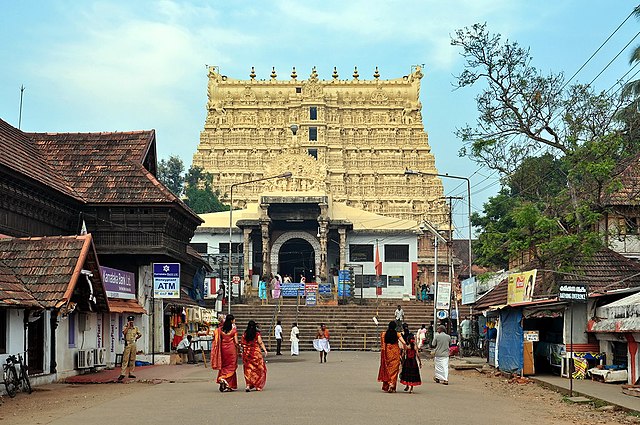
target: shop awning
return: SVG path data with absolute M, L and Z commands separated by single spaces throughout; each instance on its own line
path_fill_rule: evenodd
M 589 325 L 587 331 L 591 332 L 620 333 L 633 333 L 640 332 L 640 317 L 630 317 L 626 318 L 604 319 Z
M 125 299 L 109 298 L 108 300 L 110 312 L 115 313 L 126 313 L 143 314 L 147 314 L 146 310 L 139 304 L 137 300 L 133 299 Z

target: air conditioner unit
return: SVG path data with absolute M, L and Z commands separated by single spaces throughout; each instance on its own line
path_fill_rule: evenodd
M 94 357 L 94 365 L 97 366 L 105 366 L 106 364 L 106 348 L 98 348 L 94 350 L 93 349 Z
M 94 350 L 91 349 L 87 350 L 79 350 L 77 354 L 77 369 L 85 369 L 94 367 Z

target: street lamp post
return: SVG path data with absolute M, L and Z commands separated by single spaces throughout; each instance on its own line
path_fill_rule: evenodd
M 468 214 L 468 257 L 469 277 L 472 277 L 472 249 L 471 245 L 472 239 L 471 214 L 471 201 L 470 180 L 469 178 L 460 176 L 450 175 L 446 173 L 442 174 L 426 172 L 417 171 L 417 170 L 406 169 L 404 174 L 407 175 L 436 176 L 440 177 L 456 179 L 461 180 L 465 180 L 467 185 Z
M 281 174 L 252 180 L 235 183 L 231 185 L 230 192 L 229 228 L 229 259 L 228 268 L 229 266 L 228 275 L 228 314 L 232 313 L 231 312 L 232 279 L 232 233 L 233 221 L 232 217 L 233 213 L 233 191 L 236 186 L 244 185 L 278 178 L 290 178 L 293 174 L 289 171 L 288 171 Z

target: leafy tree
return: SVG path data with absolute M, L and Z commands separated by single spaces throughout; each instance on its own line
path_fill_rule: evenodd
M 184 171 L 184 166 L 182 160 L 177 156 L 170 156 L 168 160 L 162 159 L 158 165 L 158 180 L 162 183 L 177 196 L 180 197 L 183 191 L 184 179 L 183 175 Z
M 455 85 L 459 88 L 485 83 L 484 89 L 476 98 L 479 115 L 475 125 L 467 125 L 456 132 L 465 144 L 459 153 L 502 174 L 503 190 L 485 205 L 484 217 L 475 214 L 472 220 L 482 231 L 476 246 L 481 264 L 505 267 L 510 256 L 528 251 L 542 263 L 553 259 L 560 268 L 578 253 L 588 254 L 599 248 L 601 241 L 593 229 L 606 208 L 607 195 L 617 188 L 616 176 L 622 169 L 618 166 L 639 150 L 632 136 L 637 118 L 619 119 L 629 104 L 629 98 L 615 93 L 597 92 L 585 85 L 567 85 L 562 74 L 543 74 L 533 67 L 529 50 L 487 31 L 486 25 L 477 24 L 457 31 L 451 44 L 461 47 L 466 69 L 457 77 Z
M 192 166 L 187 173 L 185 177 L 185 187 L 184 191 L 186 198 L 184 202 L 198 214 L 223 211 L 229 210 L 229 206 L 222 203 L 219 199 L 219 192 L 212 189 L 212 177 L 210 173 L 206 173 L 201 167 Z

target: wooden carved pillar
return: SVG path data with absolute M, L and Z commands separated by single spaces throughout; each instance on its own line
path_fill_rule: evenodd
M 346 266 L 345 267 L 346 261 L 346 228 L 342 227 L 338 229 L 339 237 L 339 264 L 340 270 L 344 270 Z
M 329 219 L 328 218 L 328 205 L 325 203 L 319 203 L 320 210 L 320 214 L 318 217 L 319 232 L 320 252 L 320 260 L 319 271 L 317 274 L 323 282 L 327 282 L 327 252 L 328 230 Z
M 252 267 L 253 259 L 252 260 L 251 249 L 252 246 L 251 241 L 251 233 L 252 229 L 248 228 L 243 228 L 243 247 L 244 269 L 244 285 L 245 283 L 244 292 L 245 296 L 251 296 L 251 279 L 249 271 Z
M 262 275 L 267 276 L 271 273 L 270 254 L 270 219 L 268 215 L 268 204 L 260 204 L 261 211 L 260 222 L 261 235 L 262 243 L 262 262 L 263 266 Z

